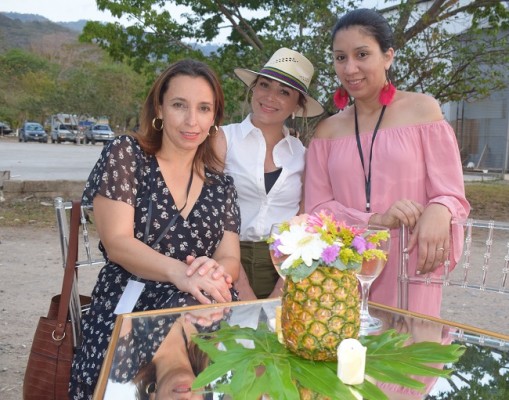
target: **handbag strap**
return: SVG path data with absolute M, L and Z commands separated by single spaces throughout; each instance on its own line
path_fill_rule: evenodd
M 52 337 L 54 341 L 62 341 L 65 337 L 65 327 L 68 317 L 69 306 L 74 278 L 76 274 L 75 269 L 78 257 L 78 247 L 79 229 L 81 217 L 81 202 L 73 199 L 70 220 L 70 227 L 68 248 L 67 257 L 59 305 L 56 328 L 52 333 Z

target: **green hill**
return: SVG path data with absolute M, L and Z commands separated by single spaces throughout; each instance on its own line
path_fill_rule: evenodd
M 41 16 L 30 14 L 0 13 L 0 54 L 12 48 L 19 48 L 27 50 L 32 50 L 40 47 L 43 43 L 48 42 L 61 44 L 76 42 L 79 34 L 80 33 L 52 22 Z

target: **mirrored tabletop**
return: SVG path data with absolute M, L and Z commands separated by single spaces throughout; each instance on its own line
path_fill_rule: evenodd
M 217 305 L 189 307 L 119 315 L 117 321 L 93 399 L 155 399 L 156 386 L 160 395 L 163 390 L 158 382 L 163 381 L 168 395 L 164 395 L 164 399 L 227 399 L 223 394 L 213 392 L 213 388 L 192 392 L 188 389 L 195 378 L 209 363 L 208 358 L 193 342 L 192 335 L 216 331 L 223 322 L 231 326 L 249 327 L 256 329 L 265 324 L 273 331 L 277 330 L 277 312 L 281 300 L 275 299 Z M 410 335 L 409 343 L 424 342 L 435 342 L 443 344 L 459 343 L 466 347 L 466 351 L 455 364 L 442 366 L 453 370 L 450 379 L 418 377 L 426 386 L 425 393 L 417 392 L 410 389 L 383 383 L 377 385 L 392 399 L 449 399 L 454 398 L 509 399 L 509 336 L 449 321 L 417 314 L 372 303 L 369 311 L 384 322 L 381 332 L 391 329 Z

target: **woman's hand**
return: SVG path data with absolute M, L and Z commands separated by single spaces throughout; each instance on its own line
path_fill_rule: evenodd
M 204 256 L 196 258 L 192 256 L 187 256 L 186 261 L 188 266 L 186 270 L 186 275 L 191 276 L 196 273 L 202 276 L 208 274 L 211 270 L 213 279 L 224 279 L 232 288 L 233 281 L 232 277 L 226 272 L 223 266 L 217 263 L 214 259 Z
M 205 275 L 195 274 L 188 276 L 184 267 L 179 274 L 178 278 L 174 280 L 174 284 L 182 291 L 190 293 L 202 304 L 212 304 L 211 298 L 212 299 L 219 303 L 230 302 L 232 301 L 232 297 L 230 291 L 231 284 L 224 279 L 217 279 L 213 277 L 214 269 L 209 270 Z
M 393 203 L 389 209 L 384 214 L 373 214 L 368 222 L 371 224 L 380 225 L 391 229 L 398 228 L 403 225 L 413 229 L 421 215 L 424 209 L 424 207 L 419 203 L 412 200 L 405 200 L 399 200 Z
M 229 307 L 221 307 L 223 308 L 206 309 L 187 311 L 183 312 L 184 321 L 188 323 L 197 324 L 204 327 L 207 327 L 223 319 L 229 313 L 230 309 Z
M 440 204 L 430 204 L 425 209 L 410 236 L 408 244 L 408 251 L 412 250 L 417 244 L 418 248 L 418 261 L 416 270 L 418 274 L 425 274 L 433 271 L 449 257 L 450 239 L 450 232 L 451 214 L 447 207 Z

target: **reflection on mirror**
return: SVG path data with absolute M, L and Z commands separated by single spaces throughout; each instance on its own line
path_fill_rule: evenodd
M 193 392 L 190 388 L 195 378 L 208 364 L 208 357 L 193 344 L 192 336 L 198 332 L 214 332 L 224 320 L 230 325 L 257 328 L 262 322 L 274 330 L 276 325 L 274 321 L 279 300 L 256 303 L 235 304 L 228 308 L 218 306 L 189 310 L 181 309 L 170 312 L 152 313 L 123 319 L 122 328 L 116 338 L 113 357 L 107 368 L 108 377 L 104 399 L 221 399 L 224 395 L 214 392 L 215 387 L 202 388 Z M 424 319 L 414 315 L 401 314 L 394 310 L 385 310 L 374 305 L 369 312 L 383 321 L 384 330 L 390 329 L 409 334 L 408 344 L 422 342 L 435 342 L 444 344 L 457 343 L 467 346 L 465 354 L 453 365 L 433 365 L 453 370 L 451 379 L 418 377 L 426 386 L 424 393 L 384 383 L 376 384 L 392 400 L 415 400 L 419 399 L 436 400 L 459 398 L 494 399 L 506 399 L 509 392 L 509 341 L 490 336 L 485 337 L 441 322 Z
M 459 329 L 437 322 L 392 313 L 378 309 L 373 313 L 377 317 L 383 319 L 384 323 L 401 333 L 411 333 L 410 343 L 433 341 L 445 344 L 452 344 L 457 343 L 466 346 L 466 350 L 462 357 L 455 363 L 442 365 L 445 369 L 453 369 L 450 379 L 414 377 L 427 385 L 424 393 L 403 388 L 394 385 L 378 384 L 391 400 L 413 400 L 422 399 L 429 400 L 470 399 L 503 400 L 509 398 L 509 341 L 491 339 L 475 334 L 466 333 Z M 439 363 L 432 366 L 438 367 Z
M 209 363 L 208 356 L 198 348 L 191 338 L 195 333 L 212 332 L 218 329 L 220 322 L 227 319 L 229 314 L 229 309 L 225 307 L 217 307 L 212 309 L 185 311 L 178 313 L 123 320 L 106 392 L 104 399 L 129 398 L 143 400 L 167 399 L 192 400 L 212 399 L 211 393 L 205 394 L 206 390 L 191 391 L 191 386 L 195 378 Z

